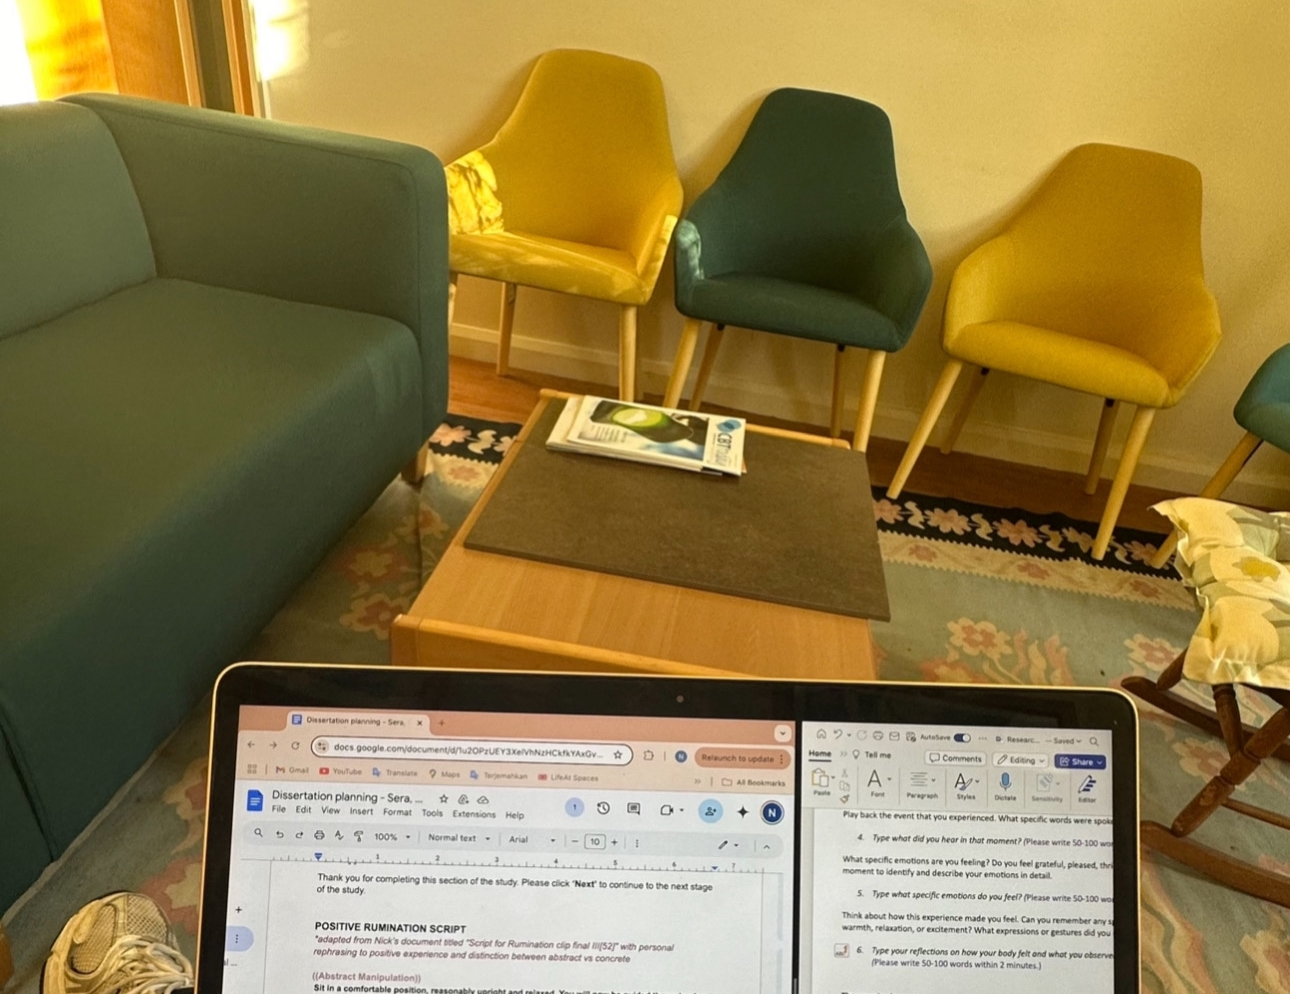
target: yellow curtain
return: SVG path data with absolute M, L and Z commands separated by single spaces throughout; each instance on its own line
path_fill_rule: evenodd
M 17 0 L 37 94 L 40 99 L 51 99 L 70 93 L 88 91 L 118 91 L 105 27 L 101 0 Z

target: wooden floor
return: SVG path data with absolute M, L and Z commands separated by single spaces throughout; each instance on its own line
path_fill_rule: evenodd
M 926 447 L 906 487 L 907 492 L 950 497 L 1000 507 L 1019 507 L 1036 512 L 1060 512 L 1081 520 L 1098 522 L 1111 481 L 1103 478 L 1096 495 L 1083 494 L 1083 476 L 960 453 L 943 456 L 935 446 Z M 453 357 L 450 362 L 450 408 L 454 413 L 493 420 L 523 422 L 543 387 L 602 394 L 611 387 L 514 370 L 506 377 L 497 377 L 491 364 Z M 1165 533 L 1164 519 L 1148 508 L 1155 503 L 1181 494 L 1139 486 L 1131 486 L 1119 522 L 1124 526 Z M 871 480 L 881 486 L 889 482 L 904 450 L 906 441 L 873 437 L 867 455 Z M 763 424 L 821 433 L 821 428 L 735 411 Z M 1114 473 L 1115 463 L 1108 458 L 1107 472 Z

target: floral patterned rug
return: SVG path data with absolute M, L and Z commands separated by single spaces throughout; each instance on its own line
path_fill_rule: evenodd
M 1161 535 L 1119 526 L 1116 530 L 1104 561 L 1094 561 L 1091 551 L 1097 526 L 1058 513 L 1038 514 L 1018 508 L 993 508 L 948 498 L 905 494 L 897 503 L 886 498 L 881 487 L 873 487 L 875 515 L 880 530 L 913 537 L 935 537 L 961 546 L 1025 553 L 1032 573 L 1043 570 L 1033 559 L 1051 563 L 1077 561 L 1141 575 L 1174 579 L 1173 567 L 1155 568 L 1149 564 Z
M 1106 686 L 1126 674 L 1157 674 L 1184 645 L 1196 621 L 1192 597 L 1172 575 L 1146 566 L 1158 537 L 1121 531 L 1104 564 L 1094 564 L 1087 554 L 1093 525 L 1057 517 L 906 494 L 897 504 L 874 495 L 893 618 L 874 627 L 884 679 Z M 246 651 L 245 658 L 385 663 L 390 619 L 407 607 L 509 446 L 518 427 L 451 416 L 435 437 L 434 471 L 419 492 L 396 480 Z M 153 896 L 172 918 L 189 953 L 195 931 L 204 799 L 208 704 L 198 708 L 74 848 L 5 918 L 17 960 L 16 992 L 37 994 L 44 952 L 68 916 L 87 900 L 112 889 L 139 889 Z M 1143 991 L 1152 994 L 1290 994 L 1290 911 L 1225 889 L 1164 858 L 1146 853 L 1142 872 Z M 1144 816 L 1167 822 L 1224 762 L 1222 743 L 1145 706 L 1142 710 L 1142 806 Z M 1197 834 L 1201 840 L 1290 875 L 1290 844 L 1278 830 L 1220 810 Z M 1271 760 L 1241 792 L 1252 803 L 1290 810 L 1290 767 Z

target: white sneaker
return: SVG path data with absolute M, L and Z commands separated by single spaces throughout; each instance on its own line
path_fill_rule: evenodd
M 89 903 L 69 920 L 53 945 L 42 974 L 41 994 L 168 994 L 193 988 L 193 967 L 178 949 L 175 936 L 162 910 L 146 895 L 119 891 Z

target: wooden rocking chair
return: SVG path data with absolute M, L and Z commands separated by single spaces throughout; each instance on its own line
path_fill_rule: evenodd
M 1154 507 L 1174 523 L 1179 537 L 1176 566 L 1184 581 L 1194 588 L 1203 614 L 1190 644 L 1155 681 L 1137 675 L 1120 681 L 1122 689 L 1168 713 L 1224 740 L 1230 758 L 1168 826 L 1147 820 L 1140 825 L 1143 844 L 1247 894 L 1290 908 L 1290 877 L 1243 861 L 1189 837 L 1220 807 L 1290 831 L 1290 816 L 1233 799 L 1233 794 L 1270 756 L 1290 763 L 1290 638 L 1284 636 L 1290 616 L 1290 515 L 1273 515 L 1207 498 L 1181 498 Z M 1244 723 L 1236 690 L 1238 684 L 1267 697 L 1280 707 L 1258 727 Z M 1212 687 L 1214 710 L 1198 705 L 1172 689 L 1184 678 Z
M 1231 758 L 1179 813 L 1170 827 L 1150 820 L 1141 822 L 1141 840 L 1145 845 L 1199 871 L 1228 886 L 1264 900 L 1290 908 L 1290 878 L 1233 857 L 1189 837 L 1219 806 L 1290 831 L 1290 816 L 1233 799 L 1231 795 L 1269 756 L 1290 762 L 1290 690 L 1251 686 L 1281 707 L 1257 729 L 1243 722 L 1234 684 L 1214 684 L 1215 711 L 1210 711 L 1187 700 L 1172 689 L 1183 677 L 1185 650 L 1155 681 L 1135 676 L 1120 681 L 1122 689 L 1182 720 L 1224 739 Z

